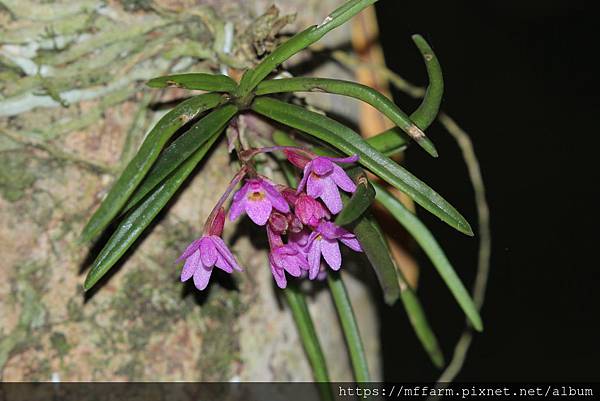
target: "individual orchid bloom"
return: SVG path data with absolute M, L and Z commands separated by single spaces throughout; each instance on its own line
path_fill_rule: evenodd
M 231 252 L 220 237 L 216 235 L 206 235 L 191 243 L 184 252 L 177 260 L 177 262 L 185 261 L 181 274 L 181 281 L 183 282 L 193 277 L 194 284 L 199 290 L 203 290 L 207 287 L 212 271 L 215 266 L 228 273 L 232 273 L 234 269 L 240 271 L 242 271 Z
M 316 227 L 323 218 L 330 218 L 329 214 L 319 201 L 304 193 L 301 193 L 297 198 L 294 206 L 295 214 L 302 224 L 311 226 L 312 227 Z
M 304 229 L 298 232 L 290 232 L 288 235 L 288 244 L 299 251 L 305 255 L 307 255 L 310 235 L 310 231 Z
M 285 275 L 286 272 L 295 277 L 299 277 L 302 273 L 302 271 L 308 270 L 309 266 L 305 255 L 290 245 L 283 245 L 272 250 L 269 256 L 270 265 L 273 276 L 279 288 L 285 288 L 287 285 L 287 281 Z
M 289 244 L 285 245 L 280 235 L 272 230 L 270 225 L 267 225 L 267 233 L 268 239 L 271 250 L 269 257 L 271 271 L 278 287 L 283 288 L 287 287 L 287 280 L 284 273 L 286 272 L 295 277 L 299 277 L 303 270 L 308 270 L 308 262 L 304 253 Z
M 305 165 L 304 170 L 303 177 L 297 189 L 297 193 L 302 192 L 306 186 L 306 193 L 313 198 L 321 198 L 331 213 L 336 214 L 340 212 L 343 206 L 338 187 L 346 192 L 352 193 L 356 191 L 356 185 L 341 167 L 335 163 L 352 163 L 358 161 L 358 155 L 345 158 L 335 158 L 320 156 L 313 159 Z
M 254 178 L 246 181 L 242 188 L 235 193 L 231 206 L 229 218 L 233 221 L 245 211 L 253 222 L 258 225 L 262 226 L 266 224 L 273 209 L 283 213 L 288 213 L 290 209 L 288 204 L 283 197 L 272 184 L 262 178 Z
M 354 251 L 358 252 L 362 252 L 362 248 L 354 234 L 328 221 L 321 221 L 317 228 L 310 235 L 308 242 L 308 247 L 309 279 L 314 280 L 319 273 L 322 255 L 325 261 L 334 271 L 340 270 L 342 258 L 338 241 L 347 246 Z

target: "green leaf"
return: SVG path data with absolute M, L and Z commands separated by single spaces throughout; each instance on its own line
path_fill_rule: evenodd
M 368 179 L 366 175 L 361 168 L 354 168 L 347 171 L 348 175 L 353 178 L 353 179 L 357 185 L 357 190 L 352 195 L 348 201 L 344 202 L 344 206 L 341 212 L 336 216 L 335 221 L 336 225 L 344 226 L 350 224 L 362 216 L 374 201 L 375 195 L 375 191 Z
M 411 114 L 410 118 L 417 126 L 423 130 L 427 129 L 437 116 L 441 104 L 444 88 L 443 76 L 440 64 L 435 54 L 424 38 L 420 35 L 414 35 L 411 37 L 421 53 L 427 69 L 429 83 L 423 100 L 417 110 Z
M 481 318 L 469 294 L 463 285 L 443 251 L 433 236 L 424 224 L 395 197 L 379 185 L 373 184 L 377 190 L 376 198 L 385 208 L 389 210 L 393 217 L 397 219 L 415 239 L 429 257 L 467 317 L 475 329 L 479 331 L 483 329 Z
M 435 335 L 430 327 L 423 309 L 416 295 L 405 279 L 400 269 L 397 268 L 393 260 L 382 230 L 373 217 L 364 216 L 354 228 L 354 232 L 360 242 L 367 257 L 374 268 L 384 292 L 386 303 L 393 304 L 400 296 L 412 326 L 416 334 L 435 366 L 443 366 L 444 359 Z
M 160 119 L 148 135 L 137 153 L 114 184 L 104 200 L 85 227 L 81 235 L 81 242 L 89 241 L 107 227 L 113 219 L 121 210 L 127 200 L 142 180 L 159 155 L 163 147 L 175 132 L 189 121 L 194 119 L 203 112 L 225 102 L 227 98 L 220 94 L 210 93 L 197 96 L 182 102 Z
M 401 291 L 401 298 L 408 317 L 417 337 L 433 363 L 436 367 L 441 368 L 444 364 L 444 357 L 436 337 L 428 321 L 424 310 L 415 292 L 409 286 L 403 276 L 400 281 Z
M 163 151 L 142 182 L 133 194 L 124 209 L 124 212 L 128 211 L 142 199 L 167 176 L 189 157 L 205 142 L 211 138 L 216 133 L 220 132 L 234 115 L 238 112 L 238 107 L 232 104 L 228 104 L 212 111 L 196 123 L 186 132 L 179 137 Z
M 341 277 L 338 272 L 327 272 L 327 279 L 331 294 L 335 304 L 349 350 L 355 378 L 355 381 L 359 383 L 371 382 L 366 356 L 353 310 L 346 288 Z
M 258 97 L 252 102 L 251 109 L 278 122 L 297 129 L 328 143 L 347 155 L 357 154 L 360 158 L 359 163 L 384 180 L 407 194 L 417 203 L 456 229 L 468 235 L 473 235 L 470 225 L 458 211 L 432 189 L 395 162 L 372 147 L 359 135 L 351 129 L 328 117 L 313 112 L 301 107 L 266 97 Z
M 326 361 L 307 305 L 303 294 L 298 291 L 298 289 L 291 285 L 283 291 L 297 326 L 301 341 L 306 352 L 313 371 L 315 381 L 319 383 L 319 387 L 323 400 L 333 400 L 334 398 L 329 382 L 330 382 Z
M 405 113 L 401 110 L 389 99 L 379 92 L 367 86 L 355 82 L 324 78 L 298 77 L 293 78 L 269 80 L 261 82 L 257 87 L 255 94 L 261 95 L 284 92 L 324 92 L 352 97 L 360 100 L 372 106 L 383 114 L 418 143 L 421 147 L 434 157 L 439 156 L 433 144 L 425 135 L 410 119 Z
M 176 192 L 220 135 L 213 135 L 196 153 L 181 165 L 165 180 L 149 194 L 140 205 L 124 217 L 93 263 L 83 286 L 86 291 L 93 287 L 119 260 L 154 219 Z
M 272 53 L 267 56 L 253 69 L 246 71 L 240 83 L 238 95 L 242 96 L 246 96 L 267 76 L 278 66 L 295 54 L 321 39 L 325 34 L 346 22 L 365 8 L 378 0 L 349 0 L 331 13 L 321 24 L 312 26 L 300 32 L 276 48 Z
M 154 88 L 176 87 L 195 90 L 200 90 L 220 92 L 234 92 L 237 88 L 236 82 L 228 76 L 219 74 L 195 73 L 187 73 L 185 74 L 180 74 L 164 76 L 151 79 L 147 82 L 147 86 Z
M 375 219 L 368 211 L 358 220 L 354 224 L 351 229 L 359 241 L 367 258 L 371 264 L 375 272 L 383 292 L 385 302 L 389 305 L 393 305 L 400 296 L 400 291 L 397 280 L 396 269 L 394 264 L 390 256 L 389 250 L 385 241 L 383 235 L 379 229 Z
M 396 126 L 371 137 L 365 139 L 372 147 L 386 156 L 390 156 L 404 151 L 407 147 L 407 142 L 406 135 L 401 132 Z

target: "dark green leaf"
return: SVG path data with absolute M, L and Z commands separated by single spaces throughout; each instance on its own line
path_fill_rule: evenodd
M 302 107 L 266 97 L 258 97 L 253 102 L 251 108 L 255 111 L 278 122 L 300 130 L 328 143 L 347 155 L 357 154 L 360 158 L 359 163 L 384 180 L 404 192 L 423 207 L 456 229 L 468 235 L 473 235 L 471 227 L 459 212 L 432 189 L 395 162 L 372 147 L 359 135 L 351 129 L 327 117 L 308 110 Z
M 424 310 L 415 292 L 411 289 L 402 277 L 400 284 L 402 288 L 401 293 L 401 298 L 405 309 L 415 332 L 419 340 L 429 356 L 432 362 L 436 367 L 441 368 L 444 364 L 444 357 L 436 337 L 428 321 Z
M 364 252 L 375 272 L 383 292 L 385 302 L 389 305 L 393 305 L 397 300 L 400 294 L 397 278 L 395 266 L 390 256 L 390 253 L 384 238 L 378 227 L 374 217 L 368 211 L 353 225 L 352 231 L 360 242 Z
M 368 103 L 387 117 L 395 124 L 412 138 L 432 156 L 437 157 L 438 154 L 432 142 L 426 138 L 425 134 L 411 121 L 408 115 L 401 110 L 389 99 L 377 91 L 367 86 L 353 82 L 333 79 L 305 77 L 269 80 L 261 82 L 257 87 L 255 94 L 261 95 L 284 92 L 324 92 L 352 97 Z
M 140 205 L 124 217 L 92 265 L 91 269 L 86 278 L 84 285 L 86 291 L 93 287 L 118 261 L 154 219 L 176 192 L 185 180 L 203 158 L 219 135 L 215 134 L 191 157 L 181 165 L 165 180 L 149 194 Z
M 388 304 L 393 304 L 400 295 L 410 321 L 416 333 L 424 348 L 428 353 L 433 363 L 437 366 L 443 365 L 443 357 L 435 335 L 429 325 L 425 314 L 416 295 L 405 279 L 400 269 L 397 268 L 393 260 L 384 235 L 380 227 L 373 217 L 363 217 L 355 227 L 354 232 L 360 242 L 367 257 L 371 263 L 378 277 L 384 291 L 384 296 Z M 392 298 L 391 294 L 390 289 L 394 290 Z
M 285 295 L 298 329 L 301 341 L 306 352 L 314 374 L 315 381 L 319 383 L 319 387 L 323 400 L 329 400 L 333 401 L 334 397 L 329 384 L 329 376 L 326 361 L 307 305 L 303 294 L 299 292 L 297 288 L 291 285 L 283 291 Z
M 397 128 L 395 127 L 368 138 L 365 139 L 372 147 L 383 154 L 388 157 L 401 152 L 407 148 L 407 142 L 406 135 Z
M 338 272 L 328 272 L 327 279 L 342 328 L 348 346 L 356 382 L 361 383 L 366 383 L 371 381 L 366 356 L 353 310 L 346 288 L 341 277 Z
M 142 180 L 159 155 L 164 145 L 179 128 L 205 111 L 225 102 L 227 98 L 220 94 L 210 93 L 191 98 L 181 103 L 163 117 L 149 133 L 135 157 L 131 160 L 102 203 L 85 227 L 81 235 L 81 242 L 90 240 L 101 232 L 121 210 L 127 200 Z
M 442 249 L 426 226 L 394 196 L 377 184 L 374 184 L 377 193 L 376 198 L 406 229 L 415 239 L 429 257 L 450 290 L 465 313 L 471 323 L 476 330 L 482 331 L 482 322 L 479 314 L 469 294 L 463 285 Z
M 177 87 L 188 89 L 221 92 L 233 92 L 236 90 L 237 86 L 236 82 L 227 76 L 218 74 L 196 73 L 187 73 L 185 74 L 180 74 L 165 76 L 154 78 L 147 82 L 147 86 L 154 88 Z
M 311 45 L 320 39 L 330 31 L 344 23 L 377 0 L 349 0 L 337 9 L 332 12 L 321 24 L 312 26 L 300 32 L 275 49 L 272 53 L 267 56 L 253 69 L 246 71 L 241 81 L 239 89 L 239 95 L 244 96 L 248 94 L 267 76 L 278 66 L 295 54 Z
M 359 218 L 370 206 L 373 202 L 375 195 L 375 190 L 367 178 L 366 174 L 362 170 L 361 168 L 354 168 L 347 172 L 357 184 L 357 190 L 352 195 L 348 201 L 344 203 L 344 209 L 336 216 L 335 221 L 336 225 L 344 226 L 350 224 Z
M 215 133 L 220 132 L 233 116 L 237 113 L 238 107 L 232 104 L 228 104 L 212 111 L 196 123 L 186 132 L 179 137 L 163 151 L 142 182 L 131 197 L 124 208 L 124 212 L 128 211 L 142 199 L 167 176 L 189 157 L 205 142 L 211 138 Z
M 416 111 L 411 114 L 410 118 L 417 126 L 423 130 L 427 129 L 437 116 L 443 96 L 444 86 L 443 77 L 440 64 L 433 51 L 422 36 L 413 34 L 412 38 L 421 53 L 427 69 L 429 82 L 424 99 Z

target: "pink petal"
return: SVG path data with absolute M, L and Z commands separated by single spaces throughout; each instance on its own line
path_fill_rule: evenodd
M 228 273 L 232 273 L 233 269 L 231 265 L 226 261 L 224 257 L 219 254 L 216 259 L 215 266 Z
M 311 174 L 307 181 L 306 189 L 306 193 L 310 196 L 314 198 L 319 198 L 325 189 L 326 182 L 329 178 L 322 178 L 315 175 Z
M 230 221 L 233 221 L 239 217 L 244 210 L 246 205 L 246 198 L 243 198 L 239 200 L 233 200 L 230 207 L 229 217 Z
M 217 257 L 217 251 L 211 237 L 204 237 L 201 241 L 199 249 L 201 257 L 202 264 L 207 267 L 211 267 L 215 264 Z
M 177 258 L 176 263 L 178 263 L 191 256 L 198 249 L 201 238 L 200 239 L 194 240 L 185 250 L 182 255 Z
M 324 157 L 316 157 L 312 162 L 312 168 L 315 173 L 320 176 L 323 176 L 328 174 L 332 172 L 334 167 L 334 164 L 328 159 Z
M 354 236 L 350 238 L 346 237 L 342 237 L 338 239 L 348 247 L 353 250 L 357 252 L 362 252 L 362 248 L 359 241 L 358 241 Z
M 272 204 L 267 198 L 255 201 L 247 201 L 245 209 L 247 214 L 254 223 L 260 226 L 265 225 L 269 217 L 272 210 Z
M 242 271 L 242 268 L 238 264 L 235 258 L 229 249 L 221 238 L 213 235 L 212 239 L 219 253 L 224 259 L 228 264 L 230 266 L 238 271 Z
M 262 185 L 266 193 L 266 197 L 271 203 L 274 208 L 283 213 L 288 213 L 290 210 L 289 205 L 281 194 L 271 185 L 267 182 L 263 181 Z
M 342 210 L 343 206 L 339 192 L 338 188 L 333 181 L 331 177 L 326 177 L 328 178 L 323 179 L 323 191 L 320 197 L 329 210 L 333 214 L 337 214 Z
M 180 278 L 182 282 L 187 281 L 195 272 L 197 268 L 201 265 L 200 260 L 200 253 L 197 249 L 186 261 L 183 268 L 181 272 Z
M 309 249 L 307 256 L 309 267 L 309 279 L 313 280 L 318 275 L 320 267 L 321 251 L 321 244 L 322 240 L 316 238 L 312 243 Z
M 334 270 L 339 270 L 341 266 L 341 255 L 339 245 L 336 240 L 329 240 L 325 239 L 321 241 L 321 252 L 325 260 L 330 267 Z
M 276 268 L 276 267 L 271 264 L 271 268 L 272 274 L 278 287 L 282 289 L 287 287 L 287 282 L 284 271 L 281 269 Z
M 212 271 L 212 267 L 199 266 L 196 270 L 193 276 L 194 284 L 198 290 L 203 290 L 207 287 Z
M 356 185 L 342 168 L 336 165 L 335 164 L 333 172 L 331 176 L 336 185 L 340 187 L 343 190 L 347 192 L 354 193 L 356 190 Z
M 303 177 L 299 184 L 296 192 L 297 194 L 301 192 L 304 188 L 311 173 L 312 169 L 311 170 L 312 163 L 308 163 L 304 168 L 303 173 Z
M 355 162 L 359 160 L 359 156 L 355 154 L 355 155 L 344 158 L 338 158 L 326 157 L 333 162 L 340 163 L 351 163 Z
M 235 201 L 239 201 L 243 199 L 246 195 L 248 191 L 250 188 L 251 183 L 248 181 L 234 194 L 233 199 Z

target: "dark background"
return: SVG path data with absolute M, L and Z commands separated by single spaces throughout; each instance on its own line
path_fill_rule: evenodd
M 598 381 L 600 377 L 598 365 L 600 333 L 598 319 L 600 268 L 595 250 L 600 248 L 597 225 L 598 189 L 599 182 L 596 150 L 598 141 L 597 76 L 597 15 L 583 1 L 381 1 L 376 5 L 387 66 L 414 83 L 426 84 L 426 74 L 419 55 L 409 36 L 419 32 L 431 43 L 444 69 L 446 88 L 443 107 L 471 136 L 481 164 L 491 211 L 493 243 L 491 273 L 483 316 L 486 331 L 475 338 L 459 381 Z M 436 161 L 414 147 L 408 151 L 407 166 L 460 210 L 470 222 L 476 222 L 473 194 L 458 146 L 437 122 L 427 131 L 442 155 Z M 430 363 L 408 324 L 401 306 L 384 310 L 382 334 L 386 381 L 433 380 L 440 374 Z M 460 310 L 427 259 L 420 257 L 422 269 L 419 293 L 448 360 L 465 321 Z M 419 213 L 446 250 L 458 273 L 470 285 L 475 274 L 477 241 L 459 234 L 425 213 Z M 396 102 L 408 110 L 416 104 L 406 96 L 395 92 Z

